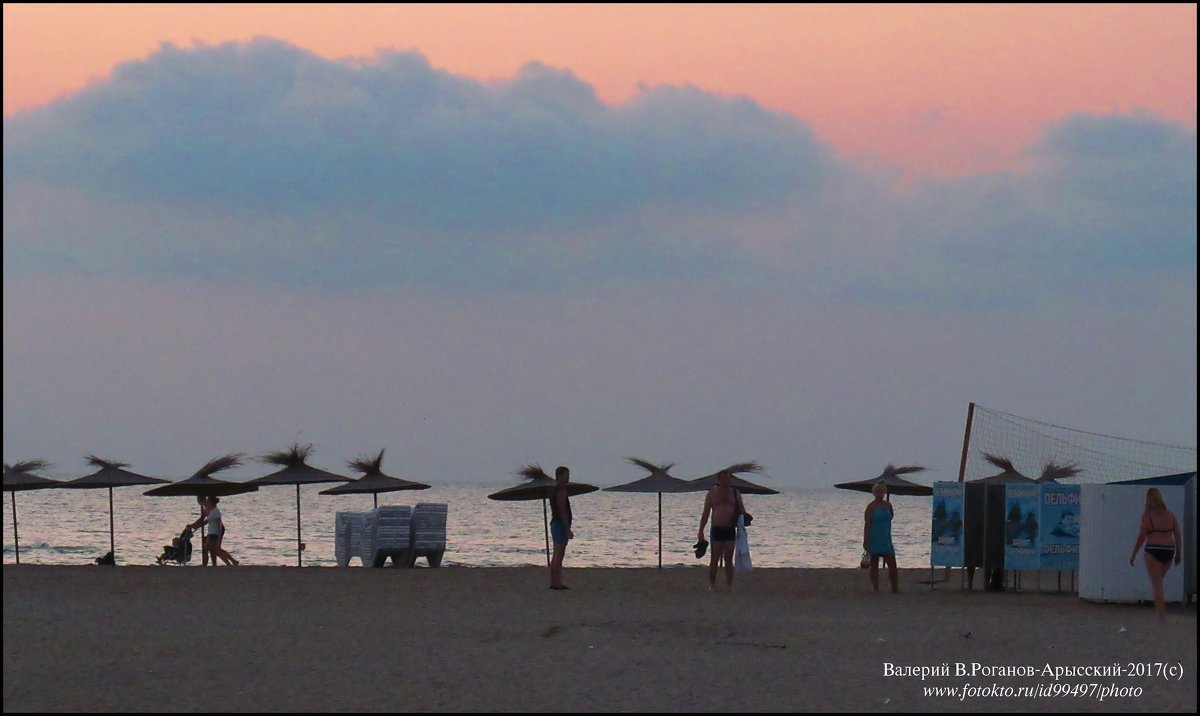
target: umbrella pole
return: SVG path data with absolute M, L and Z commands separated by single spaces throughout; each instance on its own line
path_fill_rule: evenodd
M 373 494 L 374 504 L 374 508 L 377 509 L 378 507 L 378 494 L 377 492 L 375 493 L 371 493 Z
M 658 568 L 662 570 L 662 494 L 660 491 L 658 494 Z
M 113 556 L 115 565 L 115 541 L 113 499 L 113 487 L 108 488 L 109 497 L 110 519 L 110 552 Z
M 547 506 L 547 500 L 543 498 L 543 511 L 545 535 L 545 549 L 547 564 L 548 568 L 550 565 L 550 559 L 549 540 L 548 529 Z
M 19 566 L 19 541 L 17 525 L 17 514 L 15 504 L 15 491 L 10 492 L 13 517 L 12 522 L 13 522 L 16 562 Z
M 296 505 L 297 527 L 297 555 L 298 559 L 297 566 L 302 566 L 301 533 L 300 502 L 300 486 L 298 482 L 296 485 Z

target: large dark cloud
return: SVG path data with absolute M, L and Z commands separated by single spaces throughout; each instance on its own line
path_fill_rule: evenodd
M 575 227 L 647 205 L 683 210 L 752 207 L 791 196 L 821 182 L 830 169 L 830 153 L 801 122 L 768 112 L 748 100 L 730 100 L 687 88 L 652 89 L 625 107 L 613 110 L 598 102 L 591 87 L 568 73 L 532 62 L 510 81 L 490 86 L 434 70 L 418 53 L 384 54 L 369 63 L 332 62 L 276 40 L 183 50 L 168 45 L 149 59 L 119 66 L 110 79 L 50 107 L 15 118 L 5 130 L 6 172 L 142 200 L 201 202 L 224 208 L 286 214 L 362 211 L 418 230 L 506 232 Z
M 566 71 L 531 62 L 510 80 L 484 83 L 434 69 L 417 53 L 383 53 L 369 60 L 330 61 L 279 41 L 260 39 L 249 43 L 162 49 L 147 59 L 120 65 L 109 78 L 54 104 L 5 120 L 5 271 L 42 270 L 195 277 L 325 287 L 408 285 L 476 287 L 718 279 L 797 287 L 823 299 L 930 303 L 980 309 L 1092 292 L 1105 283 L 1175 280 L 1196 273 L 1196 132 L 1146 116 L 1071 116 L 1052 126 L 1029 148 L 1028 171 L 929 181 L 900 191 L 843 160 L 802 122 L 742 98 L 721 97 L 692 87 L 651 87 L 623 106 L 606 106 L 588 84 Z

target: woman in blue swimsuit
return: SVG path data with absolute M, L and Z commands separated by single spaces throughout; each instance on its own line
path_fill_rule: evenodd
M 891 526 L 894 513 L 892 506 L 885 498 L 887 490 L 885 485 L 878 483 L 871 489 L 875 499 L 866 507 L 863 548 L 870 555 L 870 579 L 875 592 L 879 592 L 878 577 L 879 559 L 883 558 L 886 564 L 893 594 L 899 593 L 897 568 L 894 549 L 891 538 Z

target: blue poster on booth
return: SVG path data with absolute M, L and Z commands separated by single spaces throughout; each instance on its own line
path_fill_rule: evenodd
M 933 508 L 930 557 L 932 566 L 963 566 L 963 484 L 958 482 L 936 482 L 933 487 L 932 504 Z
M 1041 543 L 1041 568 L 1065 571 L 1076 571 L 1079 567 L 1081 493 L 1079 485 L 1064 485 L 1048 483 L 1040 486 L 1041 523 L 1044 527 Z
M 1039 531 L 1039 492 L 1037 484 L 1011 484 L 1006 486 L 1004 537 L 1004 565 L 1006 569 L 1021 570 L 1035 570 L 1040 568 Z

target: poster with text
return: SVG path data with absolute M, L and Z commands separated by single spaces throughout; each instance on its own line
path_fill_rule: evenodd
M 963 566 L 963 484 L 958 482 L 936 482 L 933 487 L 932 505 L 933 509 L 931 539 L 931 566 Z
M 1065 571 L 1077 571 L 1079 566 L 1081 496 L 1080 485 L 1040 484 L 1041 523 L 1044 527 L 1041 543 L 1041 568 Z

